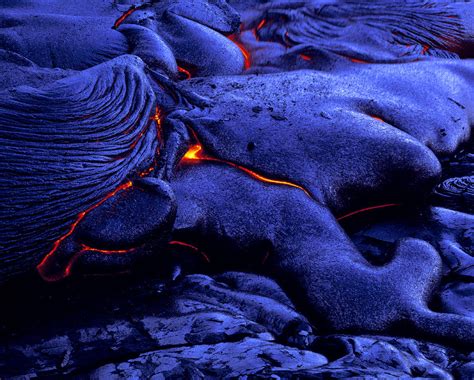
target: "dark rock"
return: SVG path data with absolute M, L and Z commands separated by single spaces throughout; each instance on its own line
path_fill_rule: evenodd
M 305 330 L 307 339 L 311 337 L 311 328 L 305 318 L 295 311 L 288 299 L 273 281 L 259 276 L 240 273 L 227 273 L 219 276 L 214 280 L 204 275 L 194 275 L 185 277 L 161 294 L 156 293 L 156 279 L 149 283 L 128 281 L 129 287 L 122 285 L 117 289 L 106 285 L 104 291 L 88 298 L 83 285 L 81 295 L 72 302 L 67 295 L 68 289 L 56 295 L 50 312 L 44 310 L 44 315 L 38 315 L 32 326 L 26 327 L 14 314 L 23 312 L 16 304 L 8 305 L 8 313 L 3 315 L 2 322 L 9 324 L 9 336 L 1 338 L 0 375 L 4 377 L 33 373 L 44 374 L 79 373 L 106 363 L 116 362 L 125 357 L 147 356 L 149 351 L 169 352 L 178 362 L 190 360 L 194 353 L 202 352 L 204 361 L 211 360 L 213 352 L 225 356 L 234 351 L 243 355 L 248 351 L 248 364 L 237 362 L 233 356 L 227 356 L 235 367 L 249 373 L 265 364 L 265 360 L 254 362 L 250 359 L 258 352 L 267 351 L 288 361 L 289 365 L 297 365 L 313 358 L 313 365 L 325 364 L 323 356 L 278 345 L 274 341 L 302 343 L 292 339 Z M 238 343 L 246 337 L 257 339 L 243 344 Z M 298 359 L 288 356 L 285 352 L 300 354 Z M 92 282 L 91 287 L 97 286 L 101 282 Z M 36 333 L 31 334 L 31 327 L 35 328 Z M 127 282 L 126 276 L 120 282 Z M 42 295 L 37 293 L 32 298 Z

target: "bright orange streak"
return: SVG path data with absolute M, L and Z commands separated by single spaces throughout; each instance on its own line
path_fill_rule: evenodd
M 198 248 L 188 243 L 183 242 L 179 241 L 171 241 L 167 244 L 172 245 L 176 245 L 188 248 L 198 253 L 209 263 L 210 263 L 210 260 L 208 256 Z
M 68 277 L 71 273 L 73 267 L 79 258 L 88 251 L 97 252 L 104 254 L 110 254 L 108 255 L 117 254 L 124 254 L 133 252 L 136 249 L 124 250 L 112 250 L 114 251 L 96 249 L 82 244 L 81 247 L 81 251 L 75 253 L 66 266 L 64 272 L 62 273 L 50 276 L 46 275 L 46 276 L 40 273 L 43 279 L 49 282 L 58 281 Z
M 133 5 L 117 19 L 114 23 L 113 29 L 117 29 L 125 20 L 127 18 L 133 13 L 138 10 L 143 8 L 148 5 L 146 4 L 144 4 L 139 6 L 138 7 L 134 5 Z
M 423 48 L 421 54 L 424 55 L 427 53 L 430 48 L 428 45 L 423 45 Z
M 159 141 L 162 141 L 163 137 L 162 124 L 162 117 L 161 112 L 158 106 L 156 104 L 155 109 L 155 114 L 150 118 L 155 121 L 156 125 L 157 133 L 157 137 Z
M 197 161 L 195 160 L 211 161 L 223 163 L 238 169 L 246 173 L 252 177 L 258 180 L 266 183 L 289 186 L 300 189 L 308 196 L 312 198 L 310 194 L 307 190 L 300 186 L 296 184 L 289 182 L 280 180 L 276 180 L 265 177 L 247 168 L 231 162 L 222 160 L 212 157 L 208 156 L 203 152 L 203 148 L 201 144 L 196 144 L 191 146 L 184 156 L 182 161 Z
M 386 123 L 385 122 L 382 118 L 381 118 L 377 116 L 373 115 L 369 115 L 370 117 L 378 121 Z
M 302 54 L 300 54 L 300 56 L 303 60 L 307 61 L 311 61 L 309 60 L 313 59 L 309 56 Z
M 349 58 L 353 63 L 366 64 L 369 62 L 362 60 L 354 58 Z
M 229 36 L 228 37 L 241 51 L 244 58 L 244 64 L 245 70 L 249 69 L 251 65 L 251 61 L 249 52 L 246 50 L 242 43 L 239 42 L 235 34 Z
M 354 211 L 342 216 L 338 217 L 336 221 L 340 221 L 358 214 L 379 209 L 381 209 L 391 207 L 396 207 L 401 206 L 401 204 L 391 203 L 390 204 L 386 204 L 369 207 Z
M 256 29 L 257 31 L 262 28 L 265 24 L 266 23 L 266 19 L 262 19 L 258 25 Z
M 202 147 L 200 144 L 196 144 L 192 146 L 191 146 L 184 156 L 183 159 L 188 160 L 192 160 L 209 159 L 206 157 L 199 153 L 202 152 Z
M 146 177 L 156 169 L 154 168 L 156 167 L 152 166 L 151 167 L 147 169 L 138 175 L 142 178 Z
M 130 253 L 136 251 L 136 248 L 127 249 L 121 250 L 107 250 L 95 248 L 88 246 L 84 244 L 81 244 L 81 250 L 84 251 L 97 252 L 110 255 L 117 254 L 123 254 Z
M 186 75 L 186 79 L 191 79 L 192 76 L 190 72 L 187 70 L 179 66 L 178 67 L 178 71 L 185 74 Z
M 77 260 L 76 256 L 70 261 L 67 267 L 62 275 L 51 276 L 47 274 L 46 268 L 50 262 L 53 258 L 54 254 L 65 239 L 72 235 L 72 234 L 78 225 L 84 218 L 87 214 L 101 205 L 106 201 L 114 196 L 119 192 L 123 190 L 127 189 L 133 186 L 132 182 L 128 181 L 117 188 L 100 201 L 79 214 L 75 222 L 73 223 L 68 232 L 55 241 L 51 250 L 36 267 L 39 273 L 44 280 L 49 281 L 53 281 L 64 278 L 69 274 L 73 261 Z
M 69 276 L 71 273 L 72 268 L 78 259 L 85 253 L 84 251 L 80 251 L 75 254 L 74 255 L 68 263 L 63 273 L 61 274 L 54 275 L 49 277 L 46 275 L 46 277 L 40 272 L 41 277 L 45 280 L 49 282 L 52 282 L 61 280 Z

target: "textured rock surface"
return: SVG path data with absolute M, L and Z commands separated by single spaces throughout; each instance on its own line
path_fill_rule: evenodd
M 232 2 L 242 13 L 242 28 L 238 37 L 251 55 L 251 72 L 269 72 L 308 68 L 327 71 L 332 71 L 343 66 L 368 63 L 403 63 L 439 57 L 447 58 L 472 57 L 474 37 L 474 5 L 470 2 L 433 1 L 403 2 L 389 0 L 367 1 L 337 0 L 307 0 L 298 2 L 288 1 Z
M 203 275 L 189 275 L 167 285 L 161 280 L 150 277 L 124 277 L 104 279 L 99 278 L 66 283 L 59 287 L 39 285 L 32 291 L 33 282 L 16 284 L 17 294 L 31 304 L 19 303 L 13 296 L 4 300 L 5 310 L 1 317 L 0 362 L 0 377 L 7 378 L 18 376 L 34 377 L 67 374 L 75 378 L 107 378 L 127 379 L 183 377 L 190 378 L 213 378 L 275 375 L 285 378 L 303 376 L 341 378 L 368 376 L 388 378 L 413 377 L 450 379 L 453 374 L 468 374 L 472 354 L 412 339 L 388 337 L 331 335 L 315 337 L 305 318 L 294 310 L 285 295 L 273 281 L 254 275 L 233 272 L 220 275 L 213 278 Z M 31 310 L 36 303 L 42 304 L 44 308 L 36 309 L 33 320 Z
M 466 146 L 474 120 L 473 61 L 458 59 L 472 56 L 474 7 L 471 2 L 396 1 L 244 1 L 235 4 L 244 19 L 239 29 L 238 15 L 225 0 L 85 0 L 69 3 L 59 0 L 5 0 L 0 7 L 0 197 L 4 201 L 0 210 L 0 377 L 153 378 L 293 377 L 474 378 L 474 333 L 473 286 L 474 218 L 464 212 L 472 211 L 472 147 Z M 237 272 L 215 275 L 225 269 L 265 273 L 277 280 L 291 298 L 270 279 Z M 45 280 L 70 279 L 58 284 L 44 284 L 30 271 L 37 265 Z M 423 202 L 441 175 L 442 179 L 429 200 L 448 209 L 430 207 Z

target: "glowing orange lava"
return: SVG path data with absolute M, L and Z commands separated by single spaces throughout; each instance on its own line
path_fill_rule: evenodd
M 369 115 L 370 117 L 378 121 L 385 123 L 385 121 L 381 118 L 377 116 L 373 115 Z
M 337 218 L 337 221 L 340 221 L 358 214 L 375 210 L 380 209 L 392 207 L 397 207 L 401 206 L 401 204 L 393 203 L 388 203 L 390 204 L 385 204 L 373 206 L 354 211 L 344 215 Z
M 237 36 L 234 34 L 231 35 L 227 37 L 241 50 L 241 51 L 244 58 L 244 66 L 245 70 L 249 69 L 251 65 L 251 61 L 249 52 L 247 51 L 241 42 L 239 42 Z
M 202 147 L 200 144 L 196 144 L 192 146 L 191 146 L 186 153 L 183 158 L 183 160 L 192 160 L 209 159 L 211 159 L 202 155 Z
M 300 58 L 301 58 L 306 61 L 310 61 L 312 58 L 309 56 L 302 54 L 300 54 Z
M 117 29 L 128 17 L 136 11 L 146 7 L 149 4 L 142 4 L 144 5 L 137 6 L 133 5 L 117 19 L 114 23 L 113 29 Z
M 155 170 L 155 166 L 152 166 L 150 167 L 144 171 L 139 174 L 140 177 L 142 178 L 146 177 Z
M 200 254 L 204 259 L 206 261 L 209 263 L 211 262 L 209 258 L 205 253 L 195 246 L 185 242 L 179 241 L 171 241 L 167 244 L 171 245 L 175 245 L 185 247 L 190 249 Z
M 361 64 L 366 64 L 370 62 L 364 60 L 353 58 L 348 58 L 352 61 L 350 62 Z
M 50 251 L 37 266 L 37 269 L 42 278 L 47 281 L 55 281 L 63 278 L 69 275 L 72 265 L 76 261 L 78 257 L 74 256 L 70 261 L 65 269 L 64 274 L 55 275 L 51 276 L 51 275 L 47 273 L 47 268 L 51 265 L 54 258 L 54 254 L 65 239 L 72 235 L 78 225 L 84 218 L 87 214 L 101 205 L 106 201 L 115 196 L 119 192 L 132 187 L 133 185 L 131 181 L 129 181 L 119 186 L 117 189 L 116 189 L 110 193 L 100 201 L 79 214 L 75 222 L 71 226 L 67 233 L 62 236 L 54 242 L 52 249 Z
M 151 119 L 155 121 L 157 133 L 158 142 L 163 140 L 162 119 L 162 115 L 161 111 L 157 105 L 155 107 L 155 112 Z
M 209 156 L 204 153 L 203 148 L 201 144 L 196 144 L 191 146 L 184 156 L 182 161 L 200 161 L 198 160 L 207 161 L 220 162 L 238 169 L 244 172 L 254 178 L 260 181 L 267 183 L 288 186 L 296 188 L 301 190 L 308 196 L 312 198 L 310 194 L 307 190 L 300 186 L 291 182 L 271 179 L 263 176 L 247 168 L 231 162 L 223 160 L 218 159 L 214 157 Z
M 187 79 L 191 79 L 192 77 L 191 73 L 189 71 L 182 67 L 178 66 L 178 71 L 184 74 L 185 74 L 186 78 Z
M 266 23 L 266 19 L 262 19 L 256 28 L 257 31 L 261 29 Z
M 88 246 L 84 244 L 81 244 L 81 251 L 84 251 L 97 252 L 109 255 L 120 254 L 124 254 L 131 253 L 137 250 L 135 248 L 120 250 L 108 250 L 95 248 Z

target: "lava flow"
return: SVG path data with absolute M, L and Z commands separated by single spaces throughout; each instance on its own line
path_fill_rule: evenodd
M 100 253 L 108 255 L 123 254 L 131 253 L 137 250 L 136 249 L 136 248 L 117 250 L 108 250 L 91 247 L 84 244 L 81 244 L 81 251 L 97 252 Z
M 266 19 L 262 19 L 256 28 L 257 33 L 266 23 Z
M 337 217 L 337 221 L 340 221 L 351 217 L 359 214 L 375 210 L 392 207 L 400 207 L 401 205 L 402 204 L 392 203 L 387 203 L 389 204 L 385 204 L 368 207 L 354 211 L 344 215 Z
M 184 247 L 190 249 L 194 252 L 199 253 L 207 263 L 210 263 L 211 262 L 209 258 L 205 253 L 195 246 L 185 242 L 173 240 L 168 243 L 170 245 L 174 245 Z
M 240 49 L 244 58 L 244 66 L 245 70 L 249 69 L 251 65 L 250 53 L 246 50 L 243 44 L 239 41 L 238 42 L 238 38 L 236 34 L 233 34 L 227 37 Z
M 361 64 L 368 64 L 369 62 L 364 60 L 348 57 L 347 57 L 351 62 Z
M 178 66 L 178 71 L 183 74 L 185 75 L 183 76 L 185 76 L 187 80 L 192 78 L 191 72 L 186 69 L 180 66 Z
M 385 123 L 385 121 L 380 117 L 373 115 L 368 115 L 375 120 Z
M 114 22 L 113 29 L 117 29 L 128 17 L 136 11 L 143 9 L 149 6 L 149 4 L 142 4 L 144 5 L 137 6 L 133 5 L 126 11 Z
M 303 191 L 308 197 L 312 198 L 309 192 L 304 188 L 298 185 L 291 182 L 271 179 L 263 176 L 247 168 L 231 162 L 219 159 L 209 156 L 204 153 L 202 145 L 198 143 L 190 147 L 184 156 L 182 161 L 210 161 L 223 163 L 238 169 L 244 172 L 254 178 L 262 182 L 293 187 Z
M 254 172 L 249 169 L 231 162 L 222 160 L 206 155 L 201 144 L 196 144 L 191 146 L 184 156 L 182 161 L 196 161 L 200 160 L 205 161 L 211 161 L 223 163 L 231 166 L 245 172 L 257 180 L 268 183 L 288 186 L 297 188 L 305 192 L 305 194 L 311 197 L 310 193 L 307 190 L 300 186 L 290 182 L 271 179 Z M 374 210 L 392 207 L 398 207 L 402 204 L 394 203 L 385 204 L 368 207 L 354 211 L 336 218 L 340 221 L 362 213 L 369 212 Z
M 74 231 L 87 214 L 98 207 L 121 191 L 131 188 L 133 184 L 130 180 L 120 186 L 94 205 L 79 214 L 75 222 L 71 226 L 67 233 L 63 235 L 57 240 L 55 241 L 51 250 L 50 251 L 37 266 L 37 269 L 42 278 L 47 281 L 54 281 L 65 278 L 69 275 L 72 265 L 77 259 L 76 255 L 69 261 L 63 273 L 51 275 L 48 270 L 50 267 L 54 267 L 54 255 L 64 240 L 73 234 Z

